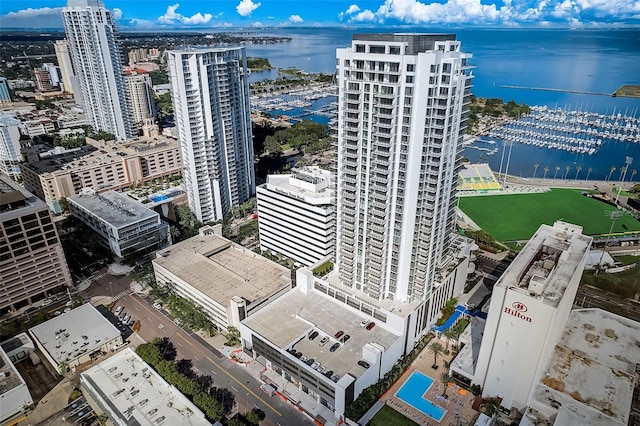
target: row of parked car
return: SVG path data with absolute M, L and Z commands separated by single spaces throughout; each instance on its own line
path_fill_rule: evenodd
M 135 321 L 130 314 L 126 313 L 123 306 L 118 306 L 115 311 L 114 314 L 122 324 L 126 326 L 130 326 L 134 324 L 136 322 Z

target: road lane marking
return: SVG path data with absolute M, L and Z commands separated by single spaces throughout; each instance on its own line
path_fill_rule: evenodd
M 252 395 L 263 402 L 265 406 L 272 410 L 273 412 L 282 417 L 282 414 L 269 404 L 259 395 L 246 386 L 239 380 L 234 376 L 230 374 L 227 370 L 222 367 L 207 355 L 207 359 L 227 375 L 246 390 Z M 231 388 L 236 390 L 233 387 Z
M 236 388 L 232 386 L 233 387 L 231 387 L 234 392 L 239 393 L 239 392 Z

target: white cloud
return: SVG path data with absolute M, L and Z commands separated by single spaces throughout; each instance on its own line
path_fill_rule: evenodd
M 252 27 L 256 28 L 260 28 L 264 26 L 263 25 L 261 22 L 254 22 L 252 25 Z
M 357 14 L 351 18 L 350 17 L 350 21 L 357 22 L 368 22 L 375 21 L 376 19 L 376 15 L 371 11 L 367 9 L 365 9 L 365 10 Z
M 111 12 L 114 20 L 119 20 L 122 18 L 123 14 L 122 10 L 118 8 L 113 8 Z
M 298 15 L 292 15 L 289 17 L 289 21 L 293 23 L 301 23 L 303 22 L 303 18 Z
M 0 28 L 45 28 L 62 27 L 61 7 L 54 8 L 46 7 L 41 8 L 29 8 L 5 14 L 0 16 Z
M 239 4 L 236 7 L 237 13 L 242 16 L 244 17 L 248 16 L 262 4 L 259 2 L 255 3 L 251 0 L 241 0 Z
M 176 4 L 168 6 L 166 12 L 162 16 L 158 17 L 157 21 L 162 24 L 174 24 L 195 25 L 208 23 L 213 17 L 213 15 L 209 13 L 203 14 L 199 12 L 195 14 L 190 17 L 181 15 L 181 14 L 176 12 L 180 5 L 181 4 L 177 3 Z
M 360 11 L 361 10 L 359 6 L 355 4 L 353 4 L 349 6 L 349 7 L 345 12 L 345 14 L 353 14 Z

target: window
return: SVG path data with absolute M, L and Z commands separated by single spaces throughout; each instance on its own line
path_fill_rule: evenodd
M 408 71 L 406 72 L 414 72 L 415 70 L 415 65 L 413 64 L 407 64 L 406 70 Z
M 406 76 L 406 83 L 413 83 L 414 81 L 414 77 L 412 76 Z
M 356 52 L 359 53 L 364 53 L 365 51 L 365 46 L 361 44 L 358 44 L 354 47 L 356 47 Z
M 400 53 L 400 47 L 398 46 L 391 46 L 389 49 L 389 53 L 393 55 L 399 55 Z
M 369 47 L 369 51 L 370 53 L 379 54 L 384 54 L 385 52 L 385 48 L 384 46 L 372 45 Z

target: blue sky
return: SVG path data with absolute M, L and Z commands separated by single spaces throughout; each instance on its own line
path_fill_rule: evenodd
M 423 0 L 312 1 L 256 0 L 180 0 L 173 1 L 152 0 L 104 0 L 105 6 L 113 11 L 120 29 L 226 28 L 347 25 L 352 26 L 425 25 L 489 27 L 640 27 L 640 0 L 440 0 L 431 2 Z M 59 12 L 67 0 L 1 0 L 0 5 L 0 28 L 54 28 L 62 26 Z

